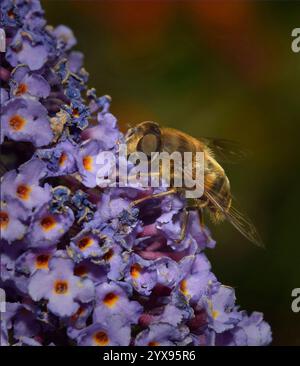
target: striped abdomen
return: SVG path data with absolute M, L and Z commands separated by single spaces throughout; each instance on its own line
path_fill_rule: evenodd
M 208 197 L 207 193 L 220 205 L 225 212 L 229 211 L 231 204 L 231 197 L 230 184 L 229 180 L 226 175 L 224 169 L 219 165 L 215 159 L 209 157 L 206 159 L 206 163 L 204 179 L 204 200 L 206 200 L 206 206 L 210 211 L 214 219 L 217 221 L 224 219 L 224 214 L 220 208 Z

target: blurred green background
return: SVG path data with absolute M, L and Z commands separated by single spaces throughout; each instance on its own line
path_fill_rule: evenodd
M 261 233 L 267 248 L 262 250 L 250 244 L 227 223 L 216 227 L 208 223 L 218 243 L 216 249 L 207 253 L 212 262 L 214 271 L 221 281 L 236 288 L 238 302 L 243 309 L 263 311 L 273 330 L 274 345 L 300 345 L 300 313 L 294 314 L 291 309 L 291 290 L 300 286 L 300 241 L 299 237 L 300 127 L 300 55 L 291 51 L 291 31 L 299 26 L 300 2 L 194 1 L 62 1 L 43 0 L 48 22 L 53 25 L 66 24 L 72 28 L 78 40 L 77 49 L 85 53 L 85 67 L 90 73 L 90 86 L 96 87 L 99 95 L 109 94 L 113 97 L 112 112 L 118 117 L 121 128 L 146 120 L 154 120 L 163 125 L 181 129 L 194 136 L 213 136 L 236 140 L 253 152 L 248 160 L 238 165 L 224 166 L 232 183 L 232 189 L 241 206 L 249 213 Z

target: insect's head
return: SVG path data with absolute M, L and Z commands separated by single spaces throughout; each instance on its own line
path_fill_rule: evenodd
M 137 151 L 145 154 L 150 157 L 152 152 L 159 152 L 161 148 L 161 131 L 159 126 L 156 122 L 147 121 L 143 122 L 128 130 L 125 136 L 125 140 L 127 145 L 127 153 L 129 154 L 133 153 Z

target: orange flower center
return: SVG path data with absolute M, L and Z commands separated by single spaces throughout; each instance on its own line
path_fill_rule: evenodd
M 50 257 L 50 255 L 46 254 L 40 254 L 40 255 L 36 257 L 36 268 L 39 269 L 48 269 L 48 264 Z
M 31 189 L 29 186 L 22 184 L 17 187 L 16 193 L 19 198 L 23 200 L 27 200 L 28 199 L 30 195 Z
M 159 346 L 159 343 L 154 341 L 152 341 L 148 343 L 148 346 L 152 346 L 151 347 L 155 346 Z
M 4 229 L 8 226 L 9 220 L 9 215 L 6 213 L 8 212 L 0 211 L 0 226 L 3 230 Z
M 183 294 L 186 295 L 188 294 L 187 286 L 187 282 L 186 280 L 182 280 L 180 283 L 180 289 Z
M 68 289 L 68 282 L 63 280 L 57 280 L 54 285 L 54 289 L 55 293 L 59 295 L 63 295 L 67 293 Z
M 77 311 L 71 316 L 71 319 L 73 322 L 77 321 L 80 316 L 84 313 L 84 309 L 83 307 L 79 307 Z
M 11 117 L 9 121 L 9 124 L 12 130 L 17 131 L 15 132 L 22 130 L 24 127 L 26 123 L 25 119 L 18 115 L 15 115 Z
M 52 229 L 56 226 L 56 222 L 54 218 L 51 216 L 47 216 L 42 219 L 40 223 L 44 231 L 48 231 Z
M 108 261 L 113 257 L 114 253 L 112 249 L 111 249 L 106 253 L 104 254 L 103 259 L 106 261 Z
M 75 267 L 74 271 L 74 275 L 77 276 L 81 277 L 85 275 L 86 273 L 87 275 L 87 269 L 84 265 L 80 265 L 76 267 Z
M 15 15 L 12 9 L 10 9 L 7 13 L 8 17 L 11 19 L 15 19 Z
M 73 108 L 72 113 L 73 117 L 75 118 L 79 118 L 80 116 L 79 110 L 77 108 Z
M 59 159 L 59 165 L 62 166 L 63 166 L 67 159 L 67 154 L 63 152 L 60 156 Z
M 83 164 L 84 168 L 88 171 L 92 171 L 92 164 L 93 160 L 92 157 L 87 155 L 88 156 L 83 157 Z
M 140 275 L 142 269 L 140 265 L 136 263 L 137 264 L 133 264 L 130 269 L 130 273 L 133 278 L 138 278 Z
M 20 83 L 18 87 L 15 94 L 17 95 L 15 96 L 19 96 L 26 93 L 28 90 L 28 86 L 24 83 Z
M 105 346 L 109 343 L 109 339 L 106 333 L 102 331 L 100 331 L 95 334 L 94 334 L 93 338 L 96 344 L 100 346 Z
M 216 310 L 214 310 L 213 309 L 212 314 L 213 319 L 217 319 L 220 314 L 220 312 Z
M 84 237 L 80 239 L 77 245 L 78 245 L 79 249 L 84 250 L 88 248 L 88 247 L 92 245 L 93 241 L 92 238 L 88 237 Z
M 111 308 L 115 306 L 119 298 L 120 297 L 112 292 L 110 293 L 109 293 L 104 297 L 103 302 L 107 307 Z

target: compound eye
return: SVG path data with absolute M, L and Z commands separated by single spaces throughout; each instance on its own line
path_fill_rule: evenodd
M 144 153 L 148 156 L 151 156 L 151 153 L 157 152 L 159 149 L 159 137 L 154 134 L 150 133 L 143 136 L 138 145 L 138 150 L 143 152 Z

